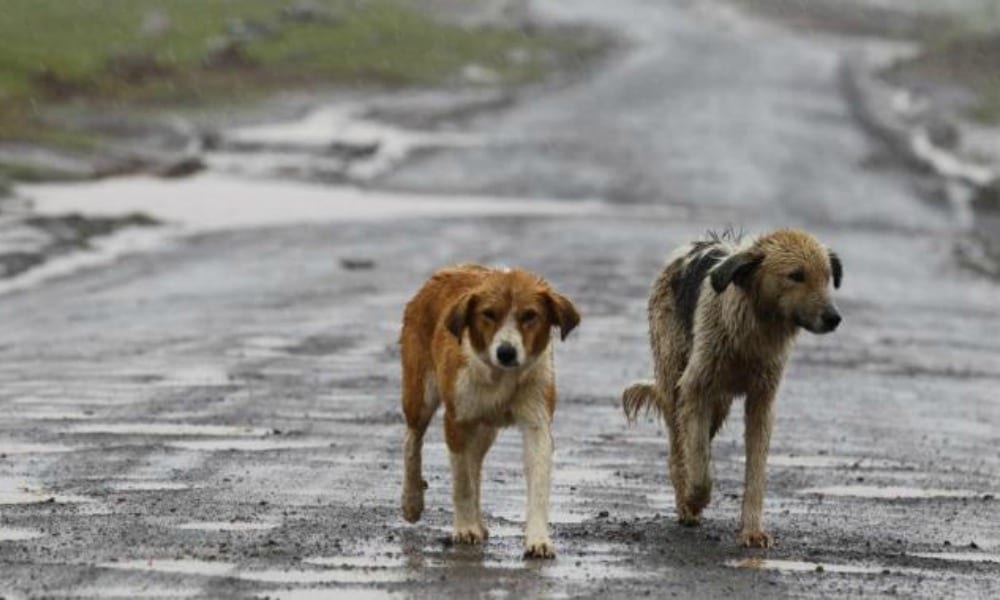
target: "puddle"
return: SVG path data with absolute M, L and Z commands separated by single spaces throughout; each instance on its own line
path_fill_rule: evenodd
M 245 436 L 265 436 L 271 433 L 271 429 L 243 426 L 155 423 L 95 423 L 91 424 L 82 424 L 71 426 L 65 429 L 66 433 L 156 436 L 230 436 L 236 437 Z
M 398 594 L 383 590 L 364 588 L 331 588 L 324 589 L 309 589 L 268 592 L 266 594 L 257 596 L 256 598 L 274 600 L 328 600 L 335 597 L 346 598 L 353 600 L 393 600 L 403 597 Z
M 42 531 L 34 529 L 20 528 L 12 528 L 0 527 L 0 542 L 11 541 L 21 541 L 35 539 L 45 535 Z
M 164 222 L 183 225 L 196 232 L 216 231 L 309 223 L 395 220 L 422 217 L 549 215 L 553 216 L 595 214 L 603 209 L 601 203 L 591 200 L 569 202 L 541 199 L 517 199 L 481 196 L 441 196 L 383 192 L 351 187 L 340 187 L 302 182 L 247 178 L 233 175 L 206 172 L 190 177 L 166 180 L 149 176 L 120 177 L 72 184 L 49 183 L 19 186 L 19 191 L 32 199 L 39 215 L 48 215 L 75 212 L 97 215 L 123 215 L 140 211 Z M 241 206 L 234 212 L 233 205 Z
M 806 572 L 856 574 L 878 574 L 884 571 L 886 567 L 876 566 L 854 565 L 819 563 L 802 561 L 758 558 L 752 558 L 731 560 L 724 563 L 730 567 L 757 570 L 770 570 L 801 573 Z
M 524 533 L 524 525 L 513 523 L 501 523 L 495 522 L 491 515 L 484 518 L 489 531 L 489 540 L 507 539 L 522 540 Z M 453 531 L 451 526 L 433 527 L 433 530 L 437 532 L 437 537 L 442 538 L 450 537 Z M 360 560 L 365 557 L 334 557 L 336 558 L 320 559 L 329 561 L 344 560 L 350 561 L 355 559 Z M 372 560 L 380 560 L 377 557 Z
M 1000 563 L 1000 554 L 996 553 L 982 552 L 929 552 L 927 553 L 912 553 L 908 555 L 922 558 L 935 559 L 948 561 L 986 563 Z
M 211 577 L 226 577 L 261 583 L 290 584 L 357 583 L 384 583 L 401 582 L 406 580 L 406 573 L 398 570 L 349 568 L 345 569 L 317 569 L 313 570 L 297 569 L 288 570 L 272 569 L 257 570 L 239 569 L 235 563 L 216 561 L 206 561 L 191 559 L 169 559 L 159 560 L 152 559 L 102 563 L 99 567 L 110 569 Z
M 629 579 L 653 579 L 657 577 L 656 573 L 635 570 L 628 559 L 603 556 L 589 556 L 586 560 L 576 559 L 572 562 L 566 561 L 540 565 L 538 569 L 540 575 L 547 578 L 571 581 L 579 581 L 589 579 L 616 579 L 620 580 Z
M 378 569 L 350 568 L 348 569 L 284 570 L 275 569 L 256 571 L 240 571 L 237 576 L 240 580 L 268 583 L 299 584 L 337 583 L 395 583 L 407 581 L 407 574 L 401 570 L 387 569 Z
M 43 264 L 20 275 L 0 281 L 0 295 L 31 288 L 46 281 L 112 262 L 125 255 L 142 252 L 148 252 L 163 247 L 166 239 L 163 231 L 155 231 L 151 228 L 121 230 L 114 235 L 97 237 L 88 240 L 88 250 L 62 255 L 47 261 Z M 72 188 L 72 184 L 64 184 L 68 188 Z
M 241 345 L 226 350 L 227 354 L 237 356 L 244 358 L 261 358 L 282 357 L 287 356 L 285 349 L 295 344 L 296 339 L 276 336 L 256 336 L 243 339 Z
M 872 498 L 879 499 L 919 499 L 942 498 L 969 498 L 982 496 L 980 492 L 959 489 L 953 490 L 930 488 L 917 488 L 897 486 L 870 486 L 860 485 L 856 486 L 845 485 L 843 486 L 834 486 L 810 488 L 800 490 L 797 494 L 808 495 L 818 495 L 842 497 Z
M 614 472 L 599 469 L 567 465 L 563 466 L 556 465 L 553 469 L 553 483 L 561 485 L 598 484 L 606 484 L 614 478 Z
M 676 499 L 672 490 L 672 491 L 651 493 L 645 494 L 645 498 L 649 505 L 659 510 L 673 510 L 676 506 Z
M 586 545 L 586 552 L 567 557 L 565 555 L 553 562 L 544 561 L 534 562 L 525 562 L 515 555 L 505 559 L 487 558 L 481 563 L 486 568 L 508 570 L 513 573 L 528 570 L 544 578 L 568 581 L 582 581 L 590 579 L 650 579 L 659 576 L 654 572 L 639 570 L 633 567 L 631 555 L 626 554 L 622 546 L 600 543 Z
M 76 450 L 83 450 L 83 448 L 75 448 L 57 444 L 27 443 L 8 442 L 0 441 L 0 455 L 44 454 L 70 452 Z
M 366 180 L 380 174 L 416 150 L 423 148 L 468 146 L 477 143 L 475 139 L 465 134 L 409 130 L 362 118 L 363 107 L 346 105 L 324 107 L 313 111 L 296 121 L 249 126 L 228 131 L 223 135 L 222 146 L 244 152 L 208 154 L 207 160 L 212 167 L 246 170 L 250 151 L 272 157 L 276 164 L 269 160 L 257 165 L 258 171 L 261 167 L 280 168 L 292 160 L 291 166 L 301 168 L 311 155 L 320 155 L 326 163 L 332 162 L 328 152 L 333 146 L 358 149 L 369 149 L 367 155 L 359 155 L 346 163 L 347 173 L 352 178 Z
M 293 439 L 285 440 L 269 438 L 270 439 L 202 440 L 185 440 L 167 443 L 167 446 L 184 450 L 209 452 L 214 451 L 230 451 L 253 452 L 318 448 L 326 448 L 331 446 L 331 441 L 314 439 Z
M 151 384 L 158 387 L 195 386 L 227 386 L 232 384 L 227 372 L 223 369 L 206 365 L 198 365 L 175 370 L 164 374 L 162 380 L 155 381 Z
M 137 560 L 102 563 L 99 567 L 108 569 L 191 575 L 214 576 L 232 576 L 236 570 L 235 563 L 196 560 L 192 559 L 173 559 L 159 560 L 149 559 L 147 560 Z
M 215 532 L 240 532 L 263 531 L 270 530 L 278 527 L 279 523 L 267 522 L 249 522 L 237 521 L 231 522 L 227 521 L 211 522 L 208 521 L 204 522 L 189 522 L 176 525 L 175 528 L 183 530 L 189 530 Z
M 14 505 L 44 503 L 57 503 L 64 504 L 93 502 L 91 498 L 75 495 L 53 493 L 48 491 L 40 485 L 20 480 L 0 477 L 0 505 Z
M 189 588 L 165 587 L 157 587 L 153 585 L 139 585 L 133 586 L 121 585 L 107 587 L 95 586 L 52 592 L 46 592 L 46 597 L 63 598 L 119 598 L 133 600 L 138 598 L 147 599 L 167 599 L 190 598 L 203 596 L 203 592 L 197 589 Z
M 96 418 L 93 412 L 75 411 L 61 409 L 54 407 L 34 407 L 23 410 L 19 410 L 9 415 L 8 418 L 19 420 L 87 420 Z
M 147 491 L 181 491 L 193 489 L 191 485 L 179 482 L 161 481 L 122 481 L 111 485 L 110 489 L 120 492 Z
M 282 349 L 293 345 L 297 342 L 296 338 L 279 336 L 268 336 L 256 336 L 243 339 L 243 345 L 250 347 L 255 347 L 271 349 Z
M 376 554 L 370 555 L 352 556 L 318 557 L 304 559 L 303 563 L 316 566 L 331 568 L 364 568 L 379 569 L 402 568 L 406 566 L 408 560 L 402 556 L 388 556 Z M 491 538 L 493 533 L 491 529 Z
M 550 524 L 579 524 L 594 518 L 599 514 L 597 510 L 587 513 L 580 513 L 554 508 L 559 504 L 558 500 L 553 499 L 550 510 L 549 520 Z M 525 515 L 524 500 L 520 500 L 520 505 L 516 502 L 505 508 L 500 508 L 493 511 L 494 516 L 515 523 L 522 523 Z
M 881 459 L 845 457 L 822 455 L 782 455 L 770 455 L 767 460 L 768 466 L 796 468 L 815 468 L 830 469 L 845 468 L 868 469 L 898 469 L 905 468 L 904 464 L 894 461 Z M 745 457 L 740 456 L 737 460 L 745 463 Z
M 25 405 L 43 404 L 57 406 L 70 406 L 74 408 L 85 406 L 103 407 L 108 406 L 120 406 L 134 404 L 137 400 L 136 395 L 141 392 L 140 386 L 131 384 L 110 386 L 102 384 L 95 384 L 87 389 L 76 392 L 71 396 L 64 395 L 60 392 L 54 391 L 40 396 L 22 397 L 11 400 L 12 404 Z M 25 413 L 29 413 L 32 409 L 28 409 Z M 87 414 L 86 418 L 93 418 Z

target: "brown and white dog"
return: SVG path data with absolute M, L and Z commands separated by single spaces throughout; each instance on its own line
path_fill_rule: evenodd
M 527 513 L 524 548 L 526 557 L 553 558 L 555 553 L 548 529 L 548 510 L 552 451 L 551 424 L 556 402 L 551 327 L 558 326 L 563 340 L 581 321 L 577 310 L 568 299 L 554 291 L 543 278 L 521 269 L 489 269 L 475 264 L 440 269 L 423 286 L 405 308 L 401 337 L 402 375 L 402 404 L 407 424 L 404 452 L 405 467 L 402 500 L 403 517 L 412 523 L 420 519 L 425 504 L 421 459 L 424 433 L 440 402 L 445 405 L 444 430 L 451 461 L 454 511 L 453 540 L 457 543 L 482 544 L 488 534 L 480 509 L 481 465 L 500 428 L 516 424 L 523 434 L 523 457 L 527 483 Z
M 773 405 L 791 344 L 800 328 L 819 334 L 834 331 L 842 320 L 830 297 L 829 284 L 839 288 L 843 274 L 840 259 L 806 232 L 785 229 L 745 241 L 729 233 L 680 248 L 674 253 L 652 288 L 648 309 L 649 324 L 656 383 L 634 383 L 623 392 L 623 408 L 631 421 L 642 408 L 653 409 L 665 417 L 670 436 L 669 469 L 674 488 L 679 522 L 696 526 L 711 495 L 710 444 L 727 417 L 733 398 L 744 395 L 746 461 L 740 539 L 745 546 L 770 547 L 773 538 L 762 529 L 762 508 L 765 485 L 765 470 L 773 417 Z

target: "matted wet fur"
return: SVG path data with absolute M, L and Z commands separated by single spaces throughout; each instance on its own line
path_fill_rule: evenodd
M 709 503 L 712 487 L 710 471 L 711 441 L 727 417 L 733 399 L 745 396 L 746 471 L 739 540 L 746 546 L 770 548 L 774 540 L 762 527 L 762 508 L 765 486 L 765 469 L 773 418 L 773 406 L 790 347 L 800 327 L 819 334 L 835 330 L 841 319 L 830 297 L 830 283 L 839 288 L 843 273 L 839 258 L 809 234 L 799 230 L 785 229 L 747 240 L 729 231 L 675 250 L 650 292 L 648 315 L 656 382 L 635 382 L 623 392 L 623 409 L 631 422 L 644 410 L 654 410 L 664 416 L 670 436 L 669 471 L 674 488 L 679 522 L 688 525 L 699 525 L 703 509 Z
M 481 514 L 480 491 L 482 463 L 500 428 L 516 424 L 522 432 L 527 489 L 527 512 L 524 549 L 525 557 L 552 558 L 556 553 L 547 529 L 552 449 L 551 424 L 557 399 L 550 331 L 558 326 L 563 340 L 581 320 L 573 304 L 550 287 L 541 277 L 520 269 L 490 269 L 473 264 L 440 269 L 422 287 L 405 308 L 401 337 L 402 379 L 402 403 L 407 425 L 404 453 L 405 464 L 402 503 L 403 518 L 411 522 L 419 520 L 424 509 L 424 483 L 421 472 L 423 436 L 440 403 L 445 404 L 444 429 L 452 466 L 454 518 L 453 540 L 457 543 L 481 544 L 489 535 Z

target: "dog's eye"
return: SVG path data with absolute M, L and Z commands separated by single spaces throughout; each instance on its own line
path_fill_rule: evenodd
M 805 275 L 804 271 L 800 269 L 793 272 L 788 275 L 789 279 L 795 282 L 799 283 L 803 283 L 805 280 Z
M 497 316 L 496 312 L 492 309 L 487 309 L 482 312 L 483 318 L 487 320 L 492 322 L 497 320 Z
M 522 312 L 520 319 L 523 324 L 530 324 L 534 322 L 538 317 L 538 313 L 534 310 L 528 310 Z

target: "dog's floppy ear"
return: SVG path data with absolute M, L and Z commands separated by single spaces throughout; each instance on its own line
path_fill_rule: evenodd
M 580 321 L 580 316 L 576 308 L 570 300 L 564 296 L 552 290 L 547 290 L 544 295 L 545 300 L 549 313 L 550 322 L 560 327 L 560 337 L 563 342 L 571 331 L 576 328 Z
M 842 263 L 838 254 L 832 251 L 828 251 L 829 258 L 831 266 L 832 276 L 835 289 L 841 287 L 843 272 L 843 268 Z
M 731 256 L 714 268 L 710 273 L 711 284 L 716 293 L 722 293 L 731 282 L 743 287 L 747 287 L 751 277 L 763 259 L 763 255 L 757 252 L 745 251 Z
M 459 298 L 452 306 L 449 312 L 445 323 L 448 331 L 461 341 L 463 330 L 467 327 L 474 312 L 478 299 L 478 294 L 470 292 Z

